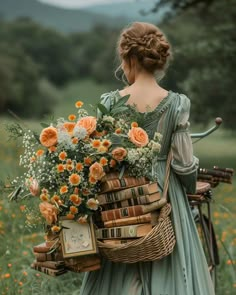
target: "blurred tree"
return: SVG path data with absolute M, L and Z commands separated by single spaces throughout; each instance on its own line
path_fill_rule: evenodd
M 45 28 L 38 24 L 27 18 L 20 18 L 13 22 L 7 23 L 2 27 L 0 29 L 0 37 L 14 47 L 16 43 L 21 46 L 26 54 L 30 56 L 32 60 L 40 66 L 40 71 L 41 75 L 45 76 L 53 83 L 60 86 L 75 77 L 74 66 L 71 59 L 71 48 L 72 48 L 69 37 L 58 32 L 52 29 Z
M 161 9 L 164 7 L 168 7 L 169 8 L 169 12 L 176 13 L 180 11 L 188 9 L 194 7 L 200 7 L 204 9 L 206 9 L 216 0 L 160 0 L 154 4 L 154 7 L 148 12 L 156 13 Z
M 174 88 L 178 91 L 187 93 L 190 97 L 192 102 L 192 119 L 196 122 L 206 123 L 216 116 L 222 116 L 224 120 L 224 126 L 234 130 L 236 113 L 236 104 L 232 103 L 235 96 L 235 77 L 233 74 L 236 64 L 236 32 L 234 23 L 236 16 L 236 2 L 232 0 L 226 1 L 215 0 L 213 1 L 188 1 L 193 4 L 185 7 L 183 11 L 176 16 L 172 18 L 167 22 L 162 24 L 162 27 L 168 36 L 174 48 L 174 61 L 169 73 L 164 81 L 167 87 Z M 210 4 L 205 11 L 201 5 L 201 10 L 196 4 L 200 2 Z M 169 2 L 176 3 L 176 1 L 166 1 Z
M 18 46 L 13 48 L 9 48 L 8 44 L 1 44 L 0 49 L 0 113 L 6 113 L 8 109 L 23 117 L 39 117 L 47 113 L 49 113 L 52 106 L 51 104 L 56 101 L 56 95 L 51 95 L 51 92 L 47 91 L 43 91 L 43 88 L 40 82 L 38 67 L 29 56 L 25 55 L 24 51 Z
M 91 77 L 100 83 L 108 83 L 112 84 L 116 83 L 115 78 L 110 74 L 115 71 L 116 64 L 114 55 L 118 31 L 114 29 L 107 28 L 101 25 L 97 25 L 88 33 L 82 33 L 72 34 L 71 37 L 72 41 L 74 65 L 77 70 L 77 75 L 82 78 L 85 77 Z

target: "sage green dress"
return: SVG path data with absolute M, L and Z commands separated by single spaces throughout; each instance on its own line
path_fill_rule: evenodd
M 172 219 L 177 240 L 173 253 L 160 261 L 146 262 L 131 264 L 113 263 L 104 259 L 103 258 L 101 270 L 85 273 L 80 295 L 210 295 L 215 294 L 209 273 L 208 268 L 186 195 L 186 191 L 192 193 L 195 191 L 196 181 L 196 172 L 198 165 L 198 159 L 193 156 L 192 144 L 188 129 L 189 125 L 188 121 L 190 108 L 190 101 L 185 95 L 176 93 L 169 91 L 169 93 L 153 111 L 139 114 L 144 116 L 145 120 L 145 128 L 151 138 L 154 129 L 163 135 L 161 152 L 158 158 L 153 159 L 153 172 L 157 179 L 161 188 L 163 187 L 167 155 L 171 145 L 173 152 L 173 158 L 171 166 L 171 170 L 169 186 L 169 196 L 172 206 Z M 118 90 L 102 95 L 101 102 L 108 108 L 112 107 L 112 104 L 120 98 Z

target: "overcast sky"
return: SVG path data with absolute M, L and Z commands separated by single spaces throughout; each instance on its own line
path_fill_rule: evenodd
M 38 1 L 42 2 L 58 6 L 69 8 L 80 8 L 89 6 L 93 5 L 104 4 L 109 4 L 123 2 L 133 2 L 137 0 L 40 0 Z

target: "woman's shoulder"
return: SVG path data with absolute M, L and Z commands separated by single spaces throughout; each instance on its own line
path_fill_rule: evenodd
M 189 97 L 185 94 L 184 93 L 180 93 L 172 91 L 169 92 L 173 95 L 173 98 L 175 99 L 172 100 L 174 105 L 177 109 L 178 110 L 184 110 L 182 109 L 188 110 L 190 107 L 190 103 L 191 105 Z

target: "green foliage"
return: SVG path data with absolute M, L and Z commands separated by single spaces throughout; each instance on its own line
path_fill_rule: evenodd
M 173 18 L 165 26 L 163 23 L 163 29 L 167 34 L 174 48 L 174 61 L 169 73 L 165 81 L 165 85 L 185 93 L 190 97 L 192 104 L 191 118 L 196 122 L 201 122 L 206 124 L 215 117 L 220 116 L 223 118 L 225 128 L 233 129 L 235 123 L 236 105 L 233 100 L 235 96 L 235 81 L 233 73 L 236 65 L 236 32 L 234 26 L 234 22 L 236 14 L 236 5 L 235 1 L 224 1 L 216 0 L 206 9 L 200 9 L 196 6 L 182 13 L 177 17 Z

